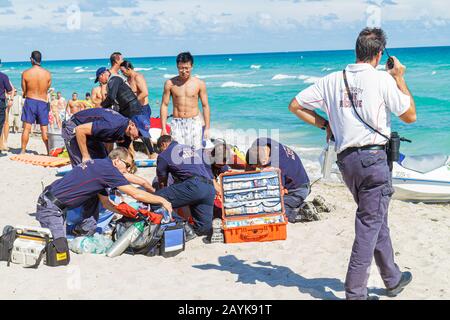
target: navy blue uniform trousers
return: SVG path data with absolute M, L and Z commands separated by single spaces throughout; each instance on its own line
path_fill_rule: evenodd
M 362 300 L 367 298 L 367 285 L 371 264 L 374 257 L 386 288 L 393 288 L 400 282 L 401 273 L 394 260 L 394 254 L 388 226 L 388 211 L 390 199 L 394 192 L 392 185 L 392 176 L 388 166 L 386 150 L 357 150 L 352 152 L 343 152 L 339 154 L 337 163 L 347 186 L 351 192 L 358 206 L 356 214 L 355 227 L 355 237 L 345 282 L 345 290 L 347 299 L 356 300 Z
M 197 235 L 210 235 L 212 232 L 212 225 L 214 202 L 216 192 L 212 183 L 210 184 L 205 182 L 197 177 L 193 177 L 180 183 L 173 184 L 156 192 L 157 195 L 163 197 L 171 203 L 173 208 L 178 208 L 186 206 L 189 206 L 194 222 L 194 229 Z

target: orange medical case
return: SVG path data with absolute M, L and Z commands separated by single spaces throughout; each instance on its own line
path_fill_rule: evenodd
M 283 198 L 283 190 L 280 172 L 277 168 L 272 170 L 263 172 L 257 171 L 241 173 L 225 173 L 220 175 L 220 184 L 222 188 L 223 200 L 222 212 L 225 243 L 260 242 L 279 240 L 285 240 L 287 237 L 287 218 L 286 220 Z

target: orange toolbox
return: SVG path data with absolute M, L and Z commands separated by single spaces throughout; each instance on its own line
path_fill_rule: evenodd
M 223 194 L 223 201 L 222 212 L 225 243 L 258 242 L 281 240 L 287 239 L 287 220 L 285 213 L 283 198 L 283 189 L 281 181 L 281 177 L 279 169 L 263 172 L 259 171 L 232 173 L 225 173 L 220 175 L 220 182 Z

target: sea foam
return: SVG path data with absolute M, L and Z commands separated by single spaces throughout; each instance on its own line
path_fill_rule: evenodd
M 154 69 L 151 67 L 147 68 L 136 68 L 133 70 L 138 71 L 149 71 Z
M 278 74 L 274 76 L 273 76 L 271 80 L 276 80 L 293 79 L 297 79 L 297 76 L 294 76 L 282 74 Z
M 312 84 L 316 82 L 321 78 L 319 77 L 305 75 L 301 75 L 297 76 L 282 74 L 278 74 L 274 76 L 273 76 L 271 80 L 279 80 L 294 79 L 303 80 L 304 83 L 308 84 Z
M 260 84 L 246 84 L 237 82 L 229 81 L 230 82 L 226 82 L 221 85 L 222 88 L 248 88 L 261 87 L 264 85 Z

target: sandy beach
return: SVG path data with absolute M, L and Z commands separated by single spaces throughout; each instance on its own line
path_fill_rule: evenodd
M 122 255 L 114 260 L 101 255 L 82 254 L 71 254 L 71 264 L 67 267 L 52 268 L 42 265 L 36 270 L 25 269 L 13 264 L 8 269 L 5 262 L 0 262 L 0 299 L 212 299 L 216 300 L 277 299 L 345 299 L 343 284 L 354 235 L 354 214 L 356 207 L 350 194 L 344 185 L 318 183 L 313 186 L 313 196 L 319 194 L 336 206 L 336 210 L 317 222 L 288 225 L 288 240 L 275 242 L 238 244 L 205 244 L 201 237 L 187 243 L 185 251 L 173 258 Z M 406 203 L 393 200 L 390 209 L 390 227 L 397 263 L 402 270 L 410 270 L 413 274 L 413 282 L 395 299 L 450 299 L 450 243 L 449 239 L 450 223 L 450 205 L 431 205 Z M 6 225 L 39 225 L 33 216 L 37 198 L 43 187 L 56 179 L 56 169 L 39 167 L 9 160 L 13 153 L 8 152 L 6 156 L 0 157 L 1 178 L 0 191 L 1 198 L 0 230 Z M 383 295 L 383 283 L 374 265 L 369 282 L 370 292 L 379 295 L 381 299 L 390 299 Z M 29 149 L 44 153 L 44 147 L 39 137 L 31 137 Z M 15 153 L 20 144 L 20 134 L 11 134 L 9 145 Z M 154 176 L 154 169 L 141 169 L 138 174 L 150 179 Z

